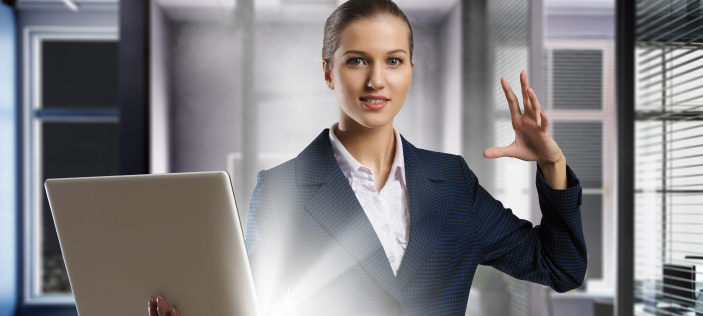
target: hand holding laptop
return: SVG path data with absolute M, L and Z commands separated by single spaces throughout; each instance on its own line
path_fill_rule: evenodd
M 180 316 L 179 311 L 175 308 L 169 310 L 168 303 L 164 297 L 158 297 L 157 300 L 149 299 L 148 304 L 148 308 L 149 316 Z

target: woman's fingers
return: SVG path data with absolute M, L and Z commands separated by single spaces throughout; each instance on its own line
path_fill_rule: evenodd
M 541 106 L 533 89 L 529 87 L 529 83 L 526 72 L 522 71 L 520 74 L 520 81 L 522 94 L 523 98 L 524 112 L 529 117 L 535 120 L 540 127 L 541 125 Z M 510 85 L 505 77 L 501 77 L 501 84 L 508 102 L 511 114 L 514 117 L 522 114 L 519 107 L 519 102 Z
M 548 132 L 549 119 L 546 113 L 542 111 L 540 114 L 541 120 L 541 128 L 544 133 Z
M 171 309 L 171 315 L 169 316 L 180 316 L 180 315 L 179 311 L 175 308 Z
M 170 316 L 169 313 L 169 309 L 168 304 L 165 298 L 161 297 L 158 297 L 157 299 L 157 303 L 158 309 L 157 307 L 158 312 L 158 316 Z
M 521 92 L 522 90 L 523 103 L 526 115 L 528 113 L 533 113 L 533 106 L 530 101 L 530 99 L 528 96 L 529 82 L 525 71 L 523 70 L 520 74 Z
M 483 152 L 483 156 L 486 158 L 490 158 L 511 157 L 516 157 L 515 149 L 514 144 L 511 144 L 511 145 L 503 147 L 494 147 L 487 149 Z
M 517 97 L 516 97 L 507 81 L 508 80 L 503 77 L 501 79 L 501 84 L 508 102 L 509 108 L 512 116 L 517 116 L 521 115 L 521 114 Z
M 149 316 L 159 316 L 157 309 L 157 303 L 154 299 L 150 299 L 149 298 L 148 305 Z
M 532 106 L 535 114 L 534 117 L 538 124 L 539 125 L 541 125 L 541 118 L 540 120 L 541 114 L 541 106 L 533 89 L 529 87 L 528 91 L 529 99 Z

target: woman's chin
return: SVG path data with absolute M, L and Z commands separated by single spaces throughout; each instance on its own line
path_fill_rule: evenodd
M 342 115 L 352 120 L 356 123 L 367 128 L 379 128 L 387 125 L 392 122 L 395 115 L 399 112 L 392 108 L 387 106 L 382 109 L 375 111 L 371 111 L 366 108 L 362 106 L 362 108 L 356 108 L 350 111 L 346 111 L 342 108 L 341 110 L 343 111 Z
M 363 115 L 360 119 L 355 121 L 361 125 L 368 128 L 377 128 L 385 126 L 392 122 L 393 116 L 385 115 L 381 115 L 381 113 L 377 113 L 373 114 L 367 114 Z

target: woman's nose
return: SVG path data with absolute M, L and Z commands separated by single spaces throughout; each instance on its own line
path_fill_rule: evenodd
M 375 64 L 371 69 L 371 72 L 367 83 L 367 87 L 372 89 L 377 90 L 384 88 L 385 86 L 384 70 L 382 65 Z

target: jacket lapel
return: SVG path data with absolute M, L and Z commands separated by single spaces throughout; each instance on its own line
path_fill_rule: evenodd
M 328 136 L 329 129 L 325 129 L 298 157 L 296 169 L 296 183 L 300 186 L 320 186 L 313 196 L 304 204 L 307 210 L 333 238 L 339 242 L 354 258 L 362 268 L 396 299 L 401 301 L 401 293 L 387 258 L 380 242 L 373 228 L 344 175 L 338 165 L 332 151 Z
M 397 274 L 398 284 L 401 288 L 405 288 L 413 277 L 423 265 L 434 249 L 443 228 L 449 204 L 449 200 L 442 175 L 435 171 L 436 165 L 426 159 L 418 149 L 402 138 L 405 161 L 405 168 L 409 200 L 410 228 L 409 242 L 399 270 Z

